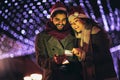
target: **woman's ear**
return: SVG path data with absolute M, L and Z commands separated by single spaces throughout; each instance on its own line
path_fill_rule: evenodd
M 51 19 L 50 17 L 50 21 L 53 21 L 52 17 Z

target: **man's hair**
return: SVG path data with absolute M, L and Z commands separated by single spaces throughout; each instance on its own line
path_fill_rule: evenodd
M 52 19 L 54 17 L 58 14 L 65 14 L 67 18 L 67 12 L 62 10 L 58 10 L 54 12 L 51 16 Z

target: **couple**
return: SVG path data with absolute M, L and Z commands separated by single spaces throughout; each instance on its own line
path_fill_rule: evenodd
M 37 35 L 35 40 L 35 44 L 36 58 L 39 65 L 43 70 L 43 79 L 41 80 L 102 80 L 111 78 L 116 76 L 114 69 L 111 55 L 109 49 L 110 48 L 109 41 L 110 43 L 109 38 L 107 34 L 104 29 L 103 29 L 93 20 L 87 17 L 83 10 L 80 6 L 70 8 L 70 9 L 68 12 L 65 6 L 60 2 L 56 2 L 56 4 L 52 6 L 51 11 L 51 17 L 49 21 L 46 25 L 46 29 L 42 32 Z M 69 49 L 72 55 L 68 55 L 65 51 Z

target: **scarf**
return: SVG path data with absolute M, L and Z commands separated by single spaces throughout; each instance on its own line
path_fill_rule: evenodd
M 46 26 L 46 27 L 45 31 L 52 36 L 59 40 L 61 40 L 65 38 L 71 31 L 71 28 L 69 24 L 66 24 L 63 28 L 62 30 L 58 30 L 56 26 L 51 22 L 49 21 Z
M 85 52 L 85 54 L 88 50 L 90 39 L 91 29 L 85 29 L 80 33 L 75 33 L 76 38 L 80 39 L 79 45 Z

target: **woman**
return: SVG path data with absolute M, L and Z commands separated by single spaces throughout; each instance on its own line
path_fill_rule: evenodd
M 87 80 L 101 80 L 113 78 L 115 77 L 116 79 L 116 73 L 115 73 L 112 59 L 111 54 L 109 49 L 110 47 L 110 40 L 106 31 L 102 28 L 93 20 L 87 17 L 87 16 L 84 12 L 80 6 L 76 6 L 78 7 L 72 7 L 70 10 L 68 18 L 69 22 L 75 33 L 75 35 L 78 40 L 78 47 L 80 48 L 73 48 L 72 52 L 77 56 L 79 60 L 81 60 L 84 70 L 84 79 Z

